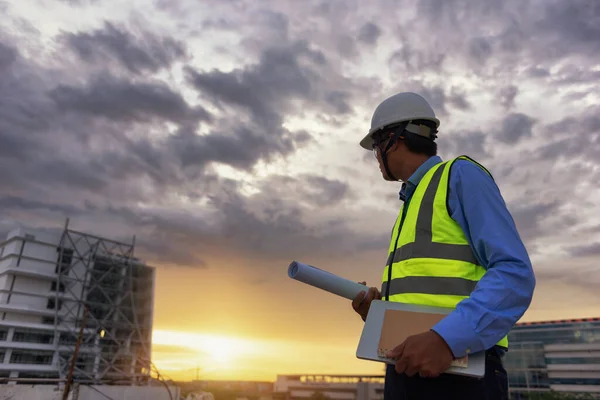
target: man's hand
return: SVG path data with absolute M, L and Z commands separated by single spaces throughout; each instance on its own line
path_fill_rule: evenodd
M 366 321 L 367 316 L 370 306 L 372 299 L 381 300 L 381 294 L 378 289 L 374 287 L 370 287 L 368 292 L 362 291 L 353 299 L 352 304 L 353 309 L 360 315 L 363 321 Z M 366 286 L 366 282 L 358 282 L 361 284 Z M 366 292 L 366 297 L 364 296 Z
M 454 358 L 451 350 L 443 338 L 433 331 L 429 331 L 408 337 L 405 341 L 392 350 L 385 354 L 387 357 L 396 359 L 395 369 L 397 373 L 404 373 L 409 376 L 413 376 L 418 373 L 421 377 L 436 377 L 449 368 Z

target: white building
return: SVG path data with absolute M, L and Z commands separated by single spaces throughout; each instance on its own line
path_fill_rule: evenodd
M 383 400 L 384 376 L 356 375 L 315 375 L 307 374 L 305 375 L 278 375 L 274 387 L 274 398 L 278 400 L 308 400 L 315 397 L 320 394 L 320 398 L 327 398 L 333 400 Z
M 68 376 L 76 349 L 78 355 L 73 366 L 73 376 L 77 382 L 126 384 L 146 382 L 150 374 L 151 342 L 153 314 L 155 270 L 133 257 L 134 243 L 128 244 L 70 230 L 67 221 L 64 230 L 56 234 L 18 229 L 9 233 L 5 241 L 0 244 L 0 383 L 63 380 Z
M 505 357 L 505 367 L 508 373 L 510 390 L 514 399 L 528 398 L 530 393 L 551 391 L 575 394 L 590 394 L 600 398 L 600 318 L 581 318 L 583 319 L 545 321 L 521 323 L 514 327 L 509 335 L 509 350 Z

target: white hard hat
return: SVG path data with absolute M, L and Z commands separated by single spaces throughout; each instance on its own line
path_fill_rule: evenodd
M 395 123 L 418 120 L 427 120 L 435 123 L 436 128 L 440 126 L 440 121 L 436 118 L 433 109 L 423 97 L 415 93 L 407 92 L 403 92 L 394 95 L 386 99 L 375 109 L 371 122 L 371 127 L 368 133 L 360 142 L 360 146 L 368 150 L 372 150 L 373 143 L 372 136 L 378 130 Z M 422 125 L 410 124 L 405 128 L 410 132 L 424 136 L 430 137 L 430 129 Z

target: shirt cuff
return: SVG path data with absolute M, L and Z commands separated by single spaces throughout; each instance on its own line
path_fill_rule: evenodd
M 479 335 L 469 328 L 469 322 L 465 320 L 457 311 L 453 311 L 433 327 L 432 330 L 442 337 L 451 350 L 455 358 L 459 358 L 464 356 L 469 353 L 474 353 L 485 350 Z

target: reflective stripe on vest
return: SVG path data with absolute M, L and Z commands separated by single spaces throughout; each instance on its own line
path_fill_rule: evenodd
M 389 300 L 413 304 L 419 304 L 455 308 L 458 303 L 469 296 L 485 272 L 484 268 L 480 266 L 460 227 L 446 212 L 447 188 L 440 185 L 443 179 L 447 186 L 452 160 L 435 165 L 423 178 L 421 182 L 426 185 L 424 192 L 422 187 L 417 186 L 407 210 L 407 214 L 412 214 L 407 226 L 407 215 L 400 232 L 400 220 L 395 224 L 388 258 L 382 281 L 382 294 L 386 294 L 389 285 Z M 405 239 L 414 233 L 414 240 L 395 247 L 402 235 Z M 434 218 L 444 231 L 434 233 Z M 504 337 L 497 344 L 503 347 L 508 347 L 508 339 Z M 391 283 L 387 283 L 389 268 L 391 268 Z M 465 158 L 484 168 L 472 160 Z M 416 210 L 416 222 L 414 220 Z M 434 241 L 434 235 L 438 241 Z

